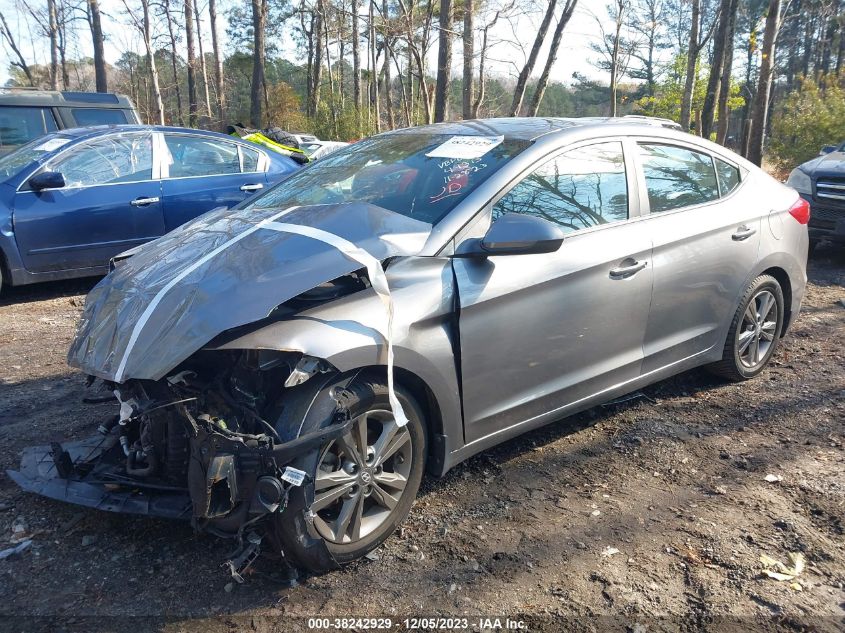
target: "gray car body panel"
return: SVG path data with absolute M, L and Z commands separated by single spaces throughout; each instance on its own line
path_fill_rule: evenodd
M 363 217 L 384 220 L 378 240 L 368 241 L 360 234 L 351 237 L 339 207 L 322 228 L 351 239 L 379 258 L 393 257 L 386 268 L 397 317 L 394 339 L 397 369 L 414 375 L 426 385 L 438 409 L 442 427 L 432 431 L 444 437 L 440 473 L 477 452 L 513 436 L 685 370 L 720 358 L 732 316 L 748 283 L 763 272 L 778 269 L 787 278 L 792 318 L 799 311 L 806 281 L 807 230 L 787 214 L 798 195 L 735 154 L 708 141 L 673 130 L 625 121 L 511 119 L 443 124 L 430 129 L 439 134 L 502 134 L 533 140 L 532 144 L 462 200 L 442 222 L 414 234 L 426 241 L 416 252 L 384 246 L 386 232 L 415 232 L 418 223 L 382 210 L 369 210 Z M 490 226 L 492 204 L 542 161 L 577 144 L 622 140 L 628 172 L 630 219 L 569 234 L 557 253 L 468 259 L 451 257 L 466 239 L 481 237 Z M 364 290 L 269 324 L 263 322 L 227 337 L 221 321 L 215 321 L 218 338 L 181 344 L 181 358 L 199 349 L 266 349 L 298 352 L 321 358 L 343 372 L 384 364 L 385 310 L 372 290 Z M 698 149 L 740 167 L 745 176 L 737 191 L 713 203 L 651 216 L 634 149 L 637 140 L 650 140 Z M 194 286 L 226 294 L 218 303 L 211 302 L 200 311 L 204 318 L 217 318 L 216 311 L 249 299 L 257 304 L 235 321 L 246 324 L 266 316 L 268 306 L 356 268 L 317 247 L 319 257 L 293 267 L 301 273 L 324 262 L 331 272 L 310 271 L 294 284 L 274 289 L 271 300 L 263 296 L 267 289 L 249 277 L 271 267 L 247 268 L 240 280 L 249 290 L 217 285 L 210 275 Z M 609 281 L 606 271 L 630 256 L 650 264 L 632 279 Z M 754 229 L 752 240 L 736 241 L 731 237 L 742 224 Z M 104 375 L 97 362 L 78 362 L 89 374 Z M 231 265 L 250 254 L 231 251 Z M 389 134 L 422 133 L 427 127 Z M 142 371 L 151 378 L 168 370 Z M 144 275 L 139 258 L 133 274 Z

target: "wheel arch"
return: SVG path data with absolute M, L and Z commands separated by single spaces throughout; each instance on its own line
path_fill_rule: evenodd
M 791 324 L 793 315 L 792 304 L 792 284 L 789 274 L 782 268 L 778 266 L 773 266 L 762 271 L 760 275 L 769 275 L 775 278 L 780 286 L 783 294 L 784 304 L 784 323 L 781 329 L 781 338 L 785 335 Z
M 0 248 L 0 290 L 4 286 L 10 286 L 12 282 L 11 277 L 11 272 L 8 264 L 6 255 L 2 248 Z

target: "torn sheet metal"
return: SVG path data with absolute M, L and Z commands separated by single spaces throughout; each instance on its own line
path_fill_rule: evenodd
M 393 337 L 394 305 L 390 292 L 387 279 L 380 261 L 371 254 L 345 239 L 331 233 L 312 227 L 272 221 L 268 221 L 261 224 L 266 228 L 285 233 L 290 233 L 304 236 L 330 245 L 336 248 L 347 257 L 365 267 L 373 289 L 379 297 L 385 308 L 387 315 L 387 331 L 382 333 L 386 340 L 387 354 L 386 363 L 387 367 L 388 395 L 390 404 L 396 423 L 401 427 L 407 424 L 408 420 L 394 390 L 394 360 Z
M 132 378 L 158 380 L 220 333 L 265 318 L 278 305 L 318 285 L 358 270 L 363 265 L 328 242 L 288 231 L 268 230 L 266 224 L 284 219 L 286 225 L 315 228 L 346 241 L 378 261 L 398 255 L 414 255 L 422 248 L 432 228 L 429 224 L 368 204 L 357 203 L 273 209 L 251 209 L 211 212 L 150 243 L 105 278 L 89 293 L 79 328 L 68 355 L 69 364 L 98 377 L 119 382 Z

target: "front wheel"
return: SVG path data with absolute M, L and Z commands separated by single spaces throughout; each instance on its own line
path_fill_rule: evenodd
M 410 422 L 402 428 L 398 426 L 390 409 L 387 386 L 378 380 L 359 378 L 346 388 L 348 409 L 354 421 L 348 434 L 323 446 L 303 459 L 300 466 L 313 477 L 313 501 L 297 509 L 295 502 L 285 514 L 294 513 L 283 520 L 280 535 L 285 550 L 300 566 L 315 571 L 324 571 L 326 562 L 314 556 L 314 546 L 302 538 L 293 538 L 291 528 L 309 523 L 333 559 L 340 564 L 348 563 L 363 556 L 383 543 L 408 514 L 420 485 L 425 466 L 426 434 L 422 410 L 411 394 L 397 384 L 396 393 Z M 308 420 L 302 429 L 302 434 L 332 422 L 329 417 L 309 428 Z
M 713 372 L 731 380 L 740 381 L 752 378 L 762 372 L 774 354 L 779 342 L 784 320 L 784 302 L 782 290 L 777 280 L 770 275 L 762 275 L 753 281 L 745 292 L 731 323 L 723 352 L 722 360 L 711 366 Z

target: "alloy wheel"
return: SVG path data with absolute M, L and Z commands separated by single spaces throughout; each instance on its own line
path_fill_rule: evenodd
M 408 428 L 397 425 L 390 410 L 374 409 L 355 417 L 349 433 L 331 442 L 321 451 L 315 478 L 315 497 L 310 509 L 315 513 L 314 525 L 321 536 L 328 541 L 340 544 L 354 543 L 370 534 L 388 519 L 404 493 L 412 467 L 412 439 Z
M 779 314 L 776 297 L 770 290 L 760 290 L 749 302 L 743 315 L 741 327 L 737 329 L 737 351 L 741 364 L 748 369 L 754 369 L 767 359 L 770 350 L 777 335 L 779 323 Z

